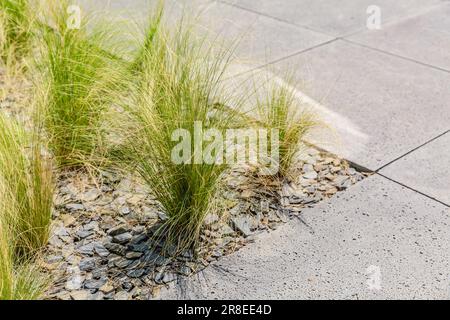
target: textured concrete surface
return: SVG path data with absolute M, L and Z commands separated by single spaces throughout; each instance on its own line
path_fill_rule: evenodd
M 181 282 L 175 289 L 163 290 L 161 298 L 218 299 L 421 299 L 450 299 L 450 213 L 448 208 L 379 176 L 372 176 L 340 195 L 311 209 L 305 210 L 302 216 L 305 223 L 295 220 L 281 227 L 277 231 L 259 236 L 256 242 L 225 258 L 196 277 Z M 379 269 L 380 289 L 369 289 L 368 280 L 377 276 Z
M 225 2 L 266 15 L 301 26 L 307 27 L 330 35 L 339 36 L 343 36 L 361 30 L 365 28 L 368 15 L 367 8 L 372 5 L 376 5 L 380 7 L 382 11 L 382 22 L 386 23 L 405 16 L 413 15 L 441 2 L 441 0 L 380 0 L 376 1 L 368 0 L 342 0 L 337 2 L 328 0 L 225 0 Z
M 201 34 L 208 34 L 212 44 L 219 46 L 235 47 L 233 65 L 234 73 L 241 73 L 257 67 L 300 52 L 324 43 L 333 39 L 333 37 L 271 18 L 247 11 L 242 10 L 229 5 L 214 1 L 206 0 L 167 0 L 166 5 L 166 23 L 170 25 L 175 23 L 183 14 L 197 24 L 197 31 Z M 92 2 L 88 0 L 80 0 L 86 11 L 101 10 L 108 10 L 119 16 L 133 20 L 140 25 L 144 25 L 149 13 L 155 5 L 154 1 L 139 0 L 135 1 L 113 0 L 109 2 Z
M 342 126 L 330 122 L 331 127 L 336 127 L 341 138 L 340 144 L 333 142 L 328 148 L 359 164 L 373 170 L 375 170 L 450 128 L 450 74 L 406 60 L 340 40 L 285 60 L 276 65 L 282 69 L 294 69 L 300 84 L 305 84 L 299 89 L 328 108 L 348 119 L 355 127 Z
M 380 171 L 380 173 L 429 196 L 445 203 L 450 206 L 450 132 L 449 132 L 431 142 L 396 161 Z
M 412 59 L 450 71 L 450 2 L 443 2 L 442 4 L 422 14 L 383 26 L 381 30 L 365 31 L 350 37 L 350 40 L 378 49 Z
M 259 65 L 274 61 L 326 42 L 334 38 L 320 33 L 279 21 L 275 19 L 269 18 L 224 4 L 215 2 L 206 8 L 201 15 L 201 24 L 206 28 L 210 28 L 214 33 L 229 40 L 237 41 L 236 53 L 239 60 L 251 64 Z

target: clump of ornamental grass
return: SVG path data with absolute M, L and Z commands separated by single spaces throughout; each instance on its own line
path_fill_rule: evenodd
M 31 13 L 29 0 L 2 0 L 0 3 L 0 58 L 5 63 L 12 63 L 12 61 L 20 60 L 23 56 L 27 55 L 31 47 L 33 18 Z
M 85 16 L 81 17 L 79 26 L 72 26 L 68 24 L 67 1 L 54 2 L 50 1 L 47 6 L 46 20 L 41 23 L 44 27 L 40 33 L 42 40 L 38 62 L 38 70 L 41 75 L 36 81 L 36 92 L 40 99 L 40 112 L 43 116 L 43 123 L 49 139 L 49 146 L 59 166 L 64 167 L 93 167 L 101 165 L 105 160 L 105 136 L 108 130 L 103 126 L 104 115 L 110 105 L 115 86 L 118 82 L 117 73 L 119 59 L 110 50 L 111 40 L 113 36 L 111 30 Z
M 272 84 L 263 86 L 264 90 L 260 93 L 255 93 L 258 118 L 257 125 L 261 126 L 267 129 L 270 135 L 276 133 L 278 136 L 278 152 L 272 153 L 277 155 L 277 159 L 270 160 L 278 162 L 278 169 L 277 176 L 285 178 L 292 178 L 292 166 L 295 161 L 295 157 L 304 145 L 304 138 L 313 128 L 319 125 L 316 115 L 312 111 L 305 108 L 295 95 L 295 87 L 290 85 L 289 82 L 279 83 L 272 82 Z M 269 149 L 274 146 L 268 144 Z M 272 154 L 270 149 L 268 154 Z M 270 142 L 271 137 L 267 138 Z
M 27 69 L 27 63 L 32 47 L 33 38 L 32 31 L 34 18 L 33 17 L 30 1 L 26 0 L 2 0 L 0 3 L 0 71 L 2 78 L 2 85 L 0 88 L 0 99 L 3 99 L 13 91 L 17 89 L 16 86 L 19 81 L 23 82 L 25 73 Z
M 213 127 L 218 135 L 223 135 L 232 122 L 232 117 L 224 113 L 218 117 L 214 106 L 216 101 L 226 105 L 230 96 L 222 96 L 221 80 L 232 56 L 230 51 L 214 49 L 206 41 L 195 37 L 191 28 L 182 22 L 173 32 L 168 32 L 161 23 L 159 11 L 150 22 L 142 45 L 130 69 L 133 81 L 128 97 L 126 109 L 134 130 L 129 133 L 125 158 L 131 159 L 135 169 L 146 182 L 162 206 L 168 218 L 158 234 L 165 237 L 179 250 L 195 247 L 198 243 L 203 222 L 208 213 L 215 210 L 214 199 L 223 174 L 227 168 L 223 161 L 215 161 L 221 158 L 220 152 L 213 148 L 202 153 L 208 143 L 201 142 L 195 146 L 195 136 L 199 134 L 198 128 L 205 130 Z
M 15 210 L 10 199 L 4 192 L 4 188 L 0 188 L 1 193 L 0 198 L 0 208 L 2 211 L 0 218 L 0 300 L 32 300 L 40 298 L 46 290 L 48 283 L 48 278 L 42 275 L 34 262 L 34 258 L 24 259 L 17 259 L 16 253 L 15 242 L 17 235 L 17 230 L 15 230 L 15 225 L 11 223 L 6 215 L 14 214 Z
M 51 214 L 53 191 L 52 169 L 49 159 L 42 154 L 40 139 L 37 133 L 27 133 L 16 121 L 8 119 L 5 115 L 0 115 L 0 180 L 11 199 L 13 209 L 10 214 L 2 213 L 7 224 L 13 225 L 16 233 L 15 246 L 15 254 L 19 257 L 25 257 L 40 249 L 47 243 Z
M 41 145 L 37 134 L 27 132 L 16 122 L 0 114 L 0 299 L 35 299 L 43 292 L 45 282 L 31 262 L 48 241 L 53 193 L 53 185 L 51 168 L 48 160 L 41 153 Z

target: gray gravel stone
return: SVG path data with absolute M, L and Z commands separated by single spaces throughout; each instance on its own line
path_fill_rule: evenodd
M 112 292 L 111 292 L 107 294 L 104 295 L 104 300 L 114 300 L 115 295 L 114 291 Z
M 82 246 L 77 249 L 77 250 L 80 254 L 85 255 L 92 256 L 94 252 L 94 245 L 93 243 L 89 243 L 87 244 Z
M 79 269 L 74 267 L 73 268 L 69 268 L 69 272 L 72 273 L 70 277 L 67 280 L 65 285 L 65 289 L 70 291 L 75 290 L 79 290 L 82 286 L 83 281 L 84 279 L 79 272 Z
M 166 214 L 162 212 L 158 212 L 157 214 L 161 221 L 167 221 L 169 219 L 167 215 Z
M 95 259 L 93 258 L 85 258 L 80 261 L 79 267 L 81 271 L 92 271 L 95 267 Z
M 88 223 L 83 226 L 83 229 L 86 231 L 93 231 L 98 230 L 99 226 L 99 223 L 96 221 L 92 221 Z
M 224 236 L 230 236 L 234 234 L 236 232 L 228 225 L 226 224 L 222 226 L 219 232 Z
M 66 228 L 63 226 L 58 226 L 53 229 L 53 234 L 58 236 L 61 237 L 65 237 L 70 235 Z
M 244 215 L 240 216 L 231 218 L 231 221 L 236 229 L 239 231 L 246 237 L 250 236 L 252 233 L 250 227 L 251 229 L 252 222 L 251 222 L 249 217 Z
M 136 252 L 145 252 L 151 249 L 147 243 L 140 243 L 138 244 L 128 244 L 127 249 L 128 247 L 128 250 Z
M 294 196 L 289 198 L 289 203 L 292 204 L 305 204 L 315 203 L 317 200 L 317 198 L 313 196 L 306 196 L 300 197 Z
M 140 234 L 133 236 L 131 240 L 130 238 L 129 244 L 138 244 L 143 242 L 147 240 L 148 240 L 148 236 L 145 234 Z
M 85 290 L 78 290 L 70 293 L 71 298 L 74 300 L 88 300 L 91 293 L 89 291 Z
M 135 286 L 131 283 L 133 282 L 127 281 L 126 281 L 122 283 L 122 288 L 128 292 L 130 292 L 134 287 Z
M 154 265 L 160 267 L 167 265 L 171 260 L 170 258 L 167 258 L 156 253 L 151 252 L 146 254 L 145 254 L 142 259 L 142 261 L 144 261 L 150 264 L 150 265 Z
M 94 231 L 93 231 L 80 230 L 76 232 L 76 236 L 80 239 L 84 239 L 94 234 Z
M 192 272 L 191 268 L 188 267 L 188 266 L 184 266 L 180 268 L 179 273 L 184 276 L 189 276 Z
M 56 299 L 61 300 L 71 300 L 72 298 L 70 293 L 66 291 L 61 291 L 59 292 L 55 295 Z
M 132 237 L 131 233 L 127 232 L 125 233 L 119 234 L 113 237 L 112 241 L 115 243 L 122 244 L 124 244 L 128 242 L 132 239 Z
M 146 206 L 143 206 L 142 209 L 142 213 L 146 220 L 154 220 L 158 219 L 158 215 L 156 211 L 153 209 Z
M 81 211 L 85 209 L 84 205 L 83 204 L 71 203 L 72 204 L 68 204 L 64 207 L 70 211 Z
M 60 255 L 52 255 L 47 257 L 46 256 L 45 260 L 47 263 L 52 264 L 60 262 L 64 260 L 64 257 Z
M 166 284 L 175 281 L 177 276 L 173 273 L 169 273 L 161 272 L 155 276 L 155 282 L 159 284 Z
M 339 176 L 335 178 L 334 183 L 336 187 L 340 190 L 344 190 L 351 186 L 352 184 L 352 183 L 348 176 Z
M 127 226 L 123 225 L 119 225 L 121 226 L 118 226 L 108 230 L 107 233 L 109 235 L 114 237 L 114 236 L 129 232 L 130 230 Z
M 127 272 L 127 275 L 131 278 L 139 278 L 143 276 L 146 272 L 145 269 L 137 269 L 135 270 L 131 270 Z
M 307 172 L 303 174 L 303 177 L 306 179 L 313 180 L 317 179 L 318 175 L 315 171 L 310 171 L 312 172 Z
M 99 243 L 95 243 L 94 245 L 94 249 L 97 254 L 102 257 L 107 257 L 110 253 L 105 247 L 103 244 Z
M 107 282 L 98 289 L 105 294 L 109 294 L 115 291 L 115 289 L 113 285 L 109 282 Z
M 119 244 L 113 243 L 105 243 L 104 247 L 112 253 L 122 256 L 126 254 L 126 248 L 123 246 Z
M 89 289 L 93 289 L 97 290 L 104 285 L 107 281 L 106 279 L 100 279 L 98 280 L 92 279 L 88 280 L 87 279 L 84 283 L 84 288 Z
M 122 213 L 120 214 L 126 215 L 130 213 L 131 211 L 129 207 L 123 207 L 120 212 Z
M 96 200 L 100 195 L 100 194 L 99 190 L 95 189 L 93 189 L 81 195 L 81 199 L 82 197 L 83 201 L 87 201 L 90 202 Z
M 116 267 L 121 268 L 119 269 L 123 269 L 127 267 L 132 261 L 125 258 L 121 258 L 119 259 L 114 263 Z
M 120 181 L 120 177 L 117 173 L 113 172 L 105 171 L 101 171 L 101 174 L 107 181 L 111 183 L 115 183 Z
M 103 277 L 105 277 L 108 271 L 108 270 L 106 266 L 103 267 L 94 269 L 93 271 L 92 269 L 92 278 L 98 280 L 102 278 Z
M 125 256 L 128 259 L 135 259 L 139 258 L 144 254 L 141 252 L 127 252 Z
M 133 227 L 132 231 L 132 235 L 134 236 L 142 234 L 142 233 L 145 232 L 145 228 L 146 229 L 145 226 L 140 225 L 138 226 Z
M 217 214 L 211 213 L 207 215 L 204 221 L 205 225 L 209 226 L 213 224 L 218 222 L 219 220 L 219 216 Z
M 165 284 L 167 284 L 176 280 L 177 279 L 177 275 L 174 273 L 168 272 L 170 273 L 165 273 L 163 278 L 162 281 Z

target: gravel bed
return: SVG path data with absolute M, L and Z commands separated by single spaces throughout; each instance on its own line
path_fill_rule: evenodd
M 157 297 L 160 287 L 201 270 L 211 263 L 251 242 L 258 233 L 270 231 L 290 219 L 300 216 L 301 210 L 346 189 L 364 178 L 367 174 L 359 172 L 342 160 L 310 147 L 299 160 L 295 181 L 280 181 L 258 176 L 249 169 L 234 169 L 225 179 L 225 185 L 220 193 L 221 214 L 214 212 L 207 216 L 201 238 L 202 244 L 197 252 L 188 250 L 174 256 L 175 248 L 168 247 L 163 239 L 154 235 L 167 218 L 159 204 L 138 178 L 104 171 L 97 178 L 81 173 L 67 173 L 60 176 L 57 187 L 52 233 L 43 265 L 54 277 L 55 281 L 48 293 L 48 299 L 96 299 L 149 299 Z

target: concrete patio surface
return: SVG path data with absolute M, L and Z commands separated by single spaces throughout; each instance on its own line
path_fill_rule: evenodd
M 330 126 L 337 129 L 341 141 L 335 142 L 325 147 L 349 160 L 372 170 L 376 170 L 413 149 L 448 130 L 450 122 L 450 73 L 438 70 L 407 60 L 339 39 L 326 45 L 282 61 L 275 65 L 282 70 L 295 66 L 296 79 L 304 85 L 300 90 L 321 103 L 326 108 L 349 120 L 353 127 L 341 126 L 338 121 L 328 121 Z
M 407 299 L 448 298 L 450 294 L 448 264 L 450 257 L 450 213 L 447 207 L 375 174 L 332 199 L 302 212 L 302 221 L 293 220 L 273 232 L 260 235 L 254 243 L 220 260 L 189 280 L 183 280 L 176 286 L 162 292 L 160 299 Z M 373 269 L 379 270 L 380 288 L 371 288 L 367 282 Z
M 376 171 L 374 175 L 316 207 L 303 211 L 303 221 L 293 220 L 272 233 L 259 235 L 255 243 L 221 260 L 194 278 L 185 279 L 176 287 L 162 292 L 162 298 L 275 299 L 446 299 L 450 298 L 450 29 L 450 0 L 382 0 L 375 2 L 381 13 L 381 30 L 368 30 L 366 23 L 369 16 L 366 9 L 375 3 L 370 0 L 347 0 L 338 2 L 330 0 L 241 0 L 199 1 L 203 14 L 217 32 L 229 37 L 236 37 L 242 32 L 244 39 L 237 51 L 240 58 L 252 65 L 240 69 L 241 73 L 255 67 L 277 70 L 279 77 L 287 70 L 294 72 L 299 84 L 298 91 L 320 104 L 321 108 L 333 116 L 328 119 L 329 125 L 335 128 L 340 138 L 339 143 L 322 141 L 327 149 L 340 155 L 358 165 Z M 113 7 L 132 6 L 128 1 L 116 0 Z M 195 8 L 190 2 L 171 0 Z M 139 9 L 143 1 L 136 1 L 135 5 Z M 380 285 L 369 282 L 377 278 Z
M 401 181 L 405 185 L 449 206 L 450 204 L 450 192 L 449 188 L 450 180 L 450 131 L 413 151 L 409 154 L 402 157 L 393 163 L 380 170 L 380 173 L 397 181 Z

